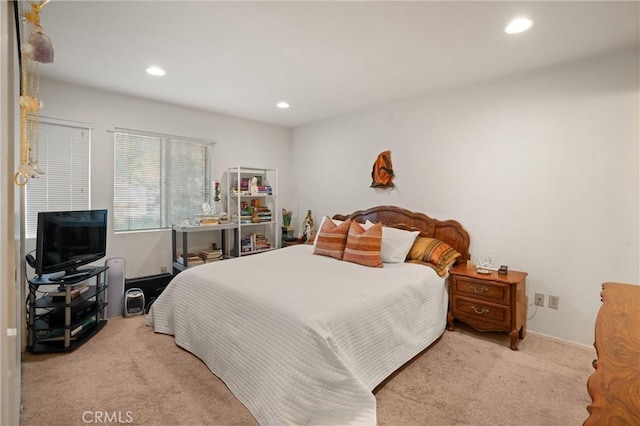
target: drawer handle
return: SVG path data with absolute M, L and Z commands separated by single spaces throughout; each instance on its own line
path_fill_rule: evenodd
M 489 291 L 489 289 L 485 287 L 477 287 L 474 285 L 469 285 L 469 288 L 476 293 L 484 293 Z
M 471 309 L 477 314 L 483 315 L 481 314 L 489 313 L 489 309 L 483 308 L 478 309 L 475 305 L 471 305 Z

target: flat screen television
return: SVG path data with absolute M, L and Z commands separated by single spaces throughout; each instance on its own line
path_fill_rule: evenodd
M 106 256 L 107 222 L 107 209 L 99 210 L 45 212 L 38 213 L 36 247 L 35 271 L 37 275 L 56 274 L 47 278 L 53 281 L 60 281 L 91 274 L 95 268 L 78 269 L 79 267 L 96 261 Z

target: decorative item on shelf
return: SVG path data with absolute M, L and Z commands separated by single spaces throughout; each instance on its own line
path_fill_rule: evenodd
M 253 210 L 251 219 L 252 223 L 259 223 L 262 221 L 259 215 L 259 209 L 254 207 Z
M 282 209 L 283 225 L 283 226 L 287 228 L 291 228 L 292 211 L 284 208 Z
M 498 269 L 492 255 L 489 253 L 484 253 L 475 261 L 476 272 L 482 274 L 489 274 L 493 271 L 497 271 Z
M 392 167 L 390 151 L 388 150 L 380 153 L 376 159 L 371 173 L 372 181 L 370 187 L 375 188 L 380 188 L 385 189 L 390 188 L 394 188 L 393 180 L 394 176 L 393 168 Z
M 281 227 L 282 231 L 282 237 L 283 241 L 292 241 L 296 240 L 291 223 L 292 215 L 292 211 L 284 208 L 282 210 L 283 226 Z
M 289 227 L 290 228 L 285 227 L 281 227 L 282 233 L 282 240 L 288 242 L 297 240 L 297 238 L 295 237 L 293 228 Z
M 251 223 L 252 219 L 252 210 L 249 206 L 248 203 L 243 201 L 240 205 L 239 222 L 244 224 L 249 223 Z
M 508 273 L 508 266 L 506 265 L 501 265 L 499 269 L 498 270 L 498 274 L 503 275 L 507 275 Z
M 257 177 L 253 177 L 250 182 L 250 190 L 249 190 L 251 195 L 257 195 L 259 192 L 258 180 Z
M 302 239 L 303 241 L 307 241 L 311 236 L 315 230 L 314 220 L 313 219 L 311 210 L 308 210 L 308 212 L 303 222 L 302 231 Z
M 195 224 L 210 225 L 219 223 L 219 217 L 213 212 L 209 203 L 206 202 L 202 204 L 202 214 L 196 214 L 192 223 Z
M 220 184 L 221 183 L 216 181 L 214 184 L 214 201 L 217 202 L 221 201 Z
M 30 178 L 37 178 L 44 173 L 38 166 L 38 151 L 37 147 L 39 124 L 39 114 L 43 104 L 39 98 L 40 75 L 39 68 L 39 63 L 53 63 L 54 52 L 51 40 L 43 31 L 40 20 L 40 11 L 49 0 L 41 1 L 17 2 L 29 8 L 22 12 L 23 18 L 20 33 L 27 35 L 22 42 L 20 70 L 21 77 L 20 92 L 20 161 L 18 169 L 14 177 L 14 182 L 20 186 L 24 186 Z

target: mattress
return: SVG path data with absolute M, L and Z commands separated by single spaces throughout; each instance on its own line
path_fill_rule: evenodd
M 372 268 L 313 254 L 313 245 L 298 245 L 261 254 L 196 266 L 178 274 L 153 304 L 146 321 L 156 332 L 174 335 L 176 343 L 201 359 L 251 412 L 260 424 L 376 424 L 376 402 L 372 391 L 380 382 L 438 338 L 444 332 L 448 300 L 445 280 L 427 266 L 414 264 L 385 264 L 383 268 Z

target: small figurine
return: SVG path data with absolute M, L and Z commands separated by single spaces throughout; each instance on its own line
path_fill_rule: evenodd
M 215 185 L 214 196 L 214 201 L 217 202 L 221 200 L 220 187 L 219 189 L 220 183 L 221 182 L 215 182 L 214 187 Z
M 315 230 L 314 220 L 313 219 L 311 210 L 308 210 L 307 216 L 305 218 L 303 222 L 303 232 L 302 239 L 303 241 L 307 241 L 311 236 Z
M 252 223 L 259 223 L 261 222 L 261 218 L 259 216 L 258 209 L 256 208 L 254 208 L 252 213 L 252 217 L 251 219 Z
M 253 177 L 251 180 L 250 185 L 250 194 L 253 195 L 257 195 L 259 192 L 258 181 L 257 177 Z

